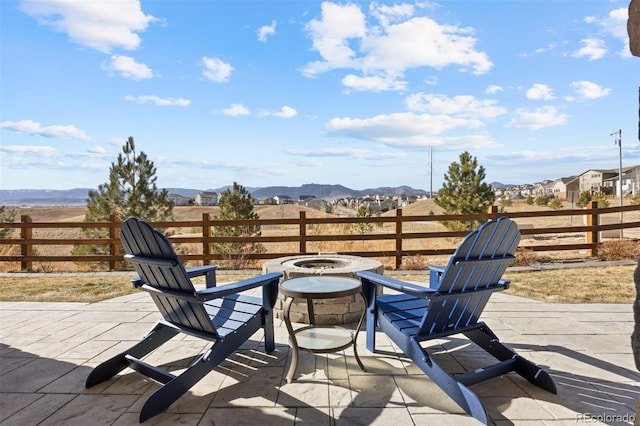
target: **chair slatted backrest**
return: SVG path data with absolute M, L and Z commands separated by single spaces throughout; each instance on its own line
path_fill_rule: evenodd
M 202 303 L 195 295 L 196 290 L 187 274 L 183 265 L 168 239 L 160 232 L 145 221 L 132 216 L 122 223 L 120 234 L 121 241 L 127 253 L 126 259 L 132 263 L 143 284 L 152 288 L 149 292 L 165 320 L 173 324 L 216 335 L 216 330 Z
M 422 320 L 419 334 L 431 334 L 444 333 L 475 324 L 493 292 L 504 290 L 504 286 L 500 281 L 508 265 L 514 261 L 516 251 L 520 238 L 520 233 L 516 223 L 504 216 L 496 220 L 488 222 L 466 236 L 452 256 L 439 281 L 438 294 L 431 298 L 428 310 Z

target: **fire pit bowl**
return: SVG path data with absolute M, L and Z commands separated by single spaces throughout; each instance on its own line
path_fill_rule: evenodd
M 370 271 L 383 274 L 384 268 L 381 262 L 369 258 L 331 253 L 320 253 L 316 255 L 303 255 L 278 258 L 264 262 L 262 269 L 263 273 L 282 272 L 285 280 L 294 278 L 310 276 L 338 276 L 358 279 L 356 273 L 362 271 Z M 315 300 L 314 305 L 315 321 L 317 325 L 329 325 L 350 323 L 358 321 L 364 308 L 362 300 L 358 295 L 344 298 Z M 305 299 L 297 299 L 293 302 L 290 312 L 290 317 L 293 322 L 304 323 L 309 323 L 307 304 Z M 282 318 L 283 304 L 283 298 L 279 295 L 274 311 L 277 318 Z

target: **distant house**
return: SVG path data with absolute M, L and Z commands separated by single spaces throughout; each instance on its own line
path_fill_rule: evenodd
M 195 204 L 202 206 L 214 206 L 218 204 L 218 192 L 210 192 L 204 191 L 198 193 L 195 198 Z
M 256 204 L 263 205 L 275 205 L 277 204 L 276 199 L 275 201 L 273 197 L 268 197 L 264 198 L 262 198 L 256 202 L 258 203 Z
M 573 176 L 567 177 L 556 179 L 551 186 L 551 193 L 553 197 L 558 199 L 562 201 L 577 201 L 579 197 L 579 182 L 577 176 Z
M 534 191 L 534 198 L 549 196 L 552 196 L 552 189 L 553 181 L 547 180 L 546 180 L 539 183 L 535 184 Z
M 330 204 L 326 201 L 322 199 L 318 199 L 314 197 L 310 198 L 312 199 L 307 199 L 309 200 L 303 204 L 307 207 L 327 213 L 331 213 L 331 208 Z
M 579 175 L 579 189 L 581 193 L 587 191 L 593 194 L 599 194 L 610 195 L 614 193 L 614 187 L 615 183 L 610 179 L 615 177 L 618 173 L 618 170 L 598 169 L 591 169 Z
M 634 196 L 640 193 L 640 165 L 629 167 L 627 171 L 623 171 L 623 195 L 629 195 Z
M 305 203 L 311 200 L 316 198 L 315 196 L 311 195 L 300 195 L 298 198 L 298 202 L 301 203 Z
M 640 189 L 640 166 L 622 167 L 622 187 L 621 189 L 623 196 L 631 195 L 632 196 L 638 193 Z M 619 174 L 620 170 L 616 168 L 615 174 L 604 181 L 604 187 L 613 187 L 613 193 L 618 197 L 617 190 L 618 192 L 620 178 Z
M 277 195 L 273 197 L 275 204 L 280 205 L 289 204 L 293 204 L 294 202 L 292 198 L 290 196 L 286 195 Z
M 193 200 L 189 197 L 183 196 L 179 194 L 168 194 L 169 198 L 173 201 L 174 206 L 185 206 L 189 205 L 191 200 Z

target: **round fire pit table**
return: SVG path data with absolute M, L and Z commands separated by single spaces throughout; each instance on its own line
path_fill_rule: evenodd
M 334 276 L 358 279 L 357 272 L 368 271 L 384 274 L 384 268 L 381 262 L 369 258 L 333 253 L 319 253 L 315 255 L 300 255 L 277 258 L 263 262 L 262 273 L 281 272 L 284 276 L 284 280 L 303 277 Z M 359 319 L 365 303 L 353 295 L 346 297 L 316 300 L 312 302 L 315 306 L 314 312 L 316 325 L 331 325 L 353 323 Z M 303 301 L 292 302 L 290 317 L 293 322 L 309 324 L 308 305 Z M 283 319 L 284 297 L 280 293 L 274 309 L 275 317 Z

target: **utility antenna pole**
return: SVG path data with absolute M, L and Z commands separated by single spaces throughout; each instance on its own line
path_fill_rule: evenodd
M 623 206 L 622 181 L 622 133 L 621 129 L 613 131 L 609 136 L 618 136 L 614 140 L 614 144 L 617 144 L 619 147 L 619 182 L 617 190 L 620 206 L 621 207 Z M 620 222 L 621 226 L 623 222 L 623 213 L 624 212 L 620 211 Z M 620 230 L 620 238 L 623 239 L 623 228 L 621 227 Z
M 430 187 L 429 198 L 432 199 L 433 197 L 433 148 L 431 145 L 430 150 L 430 173 L 429 171 L 430 179 Z

